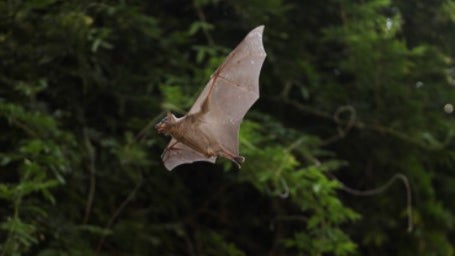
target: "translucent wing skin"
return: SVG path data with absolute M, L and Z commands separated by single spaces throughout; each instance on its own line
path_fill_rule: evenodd
M 205 161 L 215 163 L 217 157 L 212 157 L 208 158 L 202 154 L 194 150 L 182 143 L 178 142 L 174 138 L 170 142 L 168 147 L 162 156 L 164 164 L 167 170 L 172 170 L 177 166 L 186 163 L 190 163 L 198 161 Z
M 238 134 L 240 124 L 247 112 L 259 97 L 259 77 L 261 68 L 266 56 L 262 41 L 262 37 L 264 26 L 259 26 L 251 31 L 237 47 L 230 53 L 226 59 L 215 72 L 189 112 L 190 115 L 199 112 L 202 104 L 207 97 L 209 98 L 208 112 L 202 117 L 201 130 L 217 139 L 219 143 L 232 153 L 238 156 Z
M 264 26 L 259 26 L 248 33 L 241 43 L 228 55 L 226 59 L 214 73 L 190 110 L 187 115 L 192 115 L 201 113 L 204 102 L 208 108 L 200 117 L 200 121 L 198 125 L 200 132 L 207 136 L 215 143 L 234 155 L 238 155 L 239 148 L 238 141 L 239 126 L 245 115 L 250 108 L 259 97 L 259 77 L 261 68 L 266 56 L 262 41 L 262 37 Z M 202 161 L 215 162 L 216 157 L 209 158 L 187 146 L 180 142 L 176 142 L 173 138 L 169 144 L 170 150 L 167 150 L 163 158 L 165 165 L 169 170 L 181 164 Z

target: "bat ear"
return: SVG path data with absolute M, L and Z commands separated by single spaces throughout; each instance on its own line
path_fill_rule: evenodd
M 167 112 L 166 117 L 167 121 L 170 123 L 171 123 L 175 122 L 177 118 L 170 112 Z

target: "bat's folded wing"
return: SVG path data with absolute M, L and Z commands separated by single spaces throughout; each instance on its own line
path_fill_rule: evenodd
M 190 163 L 198 161 L 205 161 L 215 163 L 217 157 L 208 158 L 202 154 L 194 150 L 182 143 L 178 142 L 176 143 L 175 139 L 172 139 L 162 157 L 165 166 L 169 171 L 173 169 L 177 166 L 183 164 Z

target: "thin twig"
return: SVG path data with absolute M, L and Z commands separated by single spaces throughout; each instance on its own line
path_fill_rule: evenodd
M 384 126 L 380 124 L 366 124 L 358 120 L 352 122 L 351 120 L 346 121 L 340 120 L 338 122 L 335 120 L 333 115 L 327 112 L 318 110 L 304 105 L 296 101 L 285 98 L 276 97 L 270 99 L 274 101 L 279 101 L 283 103 L 289 104 L 293 106 L 297 109 L 303 112 L 317 116 L 332 121 L 338 125 L 345 125 L 351 122 L 350 127 L 360 129 L 368 129 L 379 133 L 386 134 L 401 140 L 418 146 L 424 148 L 428 149 L 428 145 L 425 144 L 420 141 L 413 139 L 409 136 L 405 134 Z M 335 141 L 334 137 L 335 138 L 339 138 L 339 134 L 336 135 L 323 142 L 327 145 L 327 141 Z
M 140 142 L 144 142 L 143 141 L 154 124 L 156 124 L 161 117 L 165 114 L 165 112 L 161 112 L 160 114 L 156 116 L 136 135 L 136 141 Z
M 279 196 L 282 198 L 286 198 L 288 197 L 290 193 L 289 188 L 286 181 L 283 177 L 280 177 L 281 183 L 284 190 L 283 192 L 279 193 Z
M 284 86 L 280 94 L 282 98 L 287 98 L 294 84 L 293 81 L 290 80 L 286 82 L 285 81 Z
M 95 163 L 96 153 L 91 143 L 89 138 L 87 129 L 84 129 L 84 141 L 88 156 L 88 160 L 89 160 L 88 166 L 90 173 L 90 183 L 88 196 L 86 205 L 84 218 L 83 220 L 83 224 L 87 223 L 89 219 L 93 203 L 95 191 L 96 183 L 96 172 Z
M 334 178 L 335 179 L 342 184 L 341 190 L 343 190 L 351 194 L 358 196 L 371 196 L 376 195 L 382 193 L 392 185 L 394 181 L 398 179 L 402 181 L 405 187 L 407 196 L 407 207 L 408 223 L 408 227 L 407 231 L 410 232 L 413 230 L 412 207 L 412 193 L 408 178 L 404 174 L 398 173 L 391 178 L 383 185 L 379 187 L 373 189 L 367 190 L 359 190 L 351 188 L 342 183 L 338 179 Z
M 207 24 L 206 16 L 205 15 L 203 11 L 200 7 L 196 2 L 197 1 L 193 1 L 193 5 L 196 11 L 196 13 L 200 21 L 206 24 Z M 202 30 L 206 38 L 209 45 L 214 45 L 214 41 L 208 30 L 206 26 L 202 26 Z
M 12 124 L 20 128 L 26 133 L 30 136 L 35 138 L 39 138 L 41 137 L 38 132 L 33 130 L 34 129 L 28 126 L 24 123 L 21 121 L 17 119 L 12 119 Z
M 355 122 L 357 117 L 357 113 L 354 107 L 350 105 L 346 105 L 344 106 L 340 106 L 335 112 L 333 116 L 334 121 L 338 124 L 338 132 L 340 136 L 341 137 L 345 137 L 347 133 L 351 130 Z M 341 120 L 341 116 L 344 112 L 348 112 L 349 114 L 347 121 Z
M 185 232 L 183 237 L 184 237 L 185 242 L 187 247 L 187 251 L 189 256 L 196 256 L 195 249 L 190 237 L 189 238 L 188 232 Z
M 356 121 L 357 116 L 356 111 L 354 107 L 350 105 L 345 105 L 347 106 L 340 106 L 335 112 L 333 116 L 333 121 L 336 123 L 338 127 L 337 126 L 338 133 L 333 136 L 329 138 L 324 140 L 321 144 L 323 146 L 328 145 L 345 137 L 353 127 Z M 341 119 L 341 115 L 345 112 L 349 112 L 349 117 L 346 121 Z
M 142 176 L 139 181 L 135 187 L 130 193 L 127 197 L 115 211 L 109 220 L 105 228 L 106 230 L 110 230 L 114 222 L 118 217 L 130 201 L 133 200 L 135 195 L 141 186 L 143 181 Z M 106 235 L 104 234 L 103 234 L 98 243 L 97 249 L 95 255 L 98 255 L 104 244 L 105 239 Z

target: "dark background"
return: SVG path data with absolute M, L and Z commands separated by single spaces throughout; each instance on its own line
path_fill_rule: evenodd
M 455 131 L 453 115 L 455 76 L 455 1 L 359 0 L 296 1 L 275 0 L 109 1 L 7 0 L 0 4 L 0 255 L 454 255 Z M 165 170 L 159 156 L 170 139 L 159 135 L 150 127 L 161 119 L 167 110 L 183 116 L 214 70 L 249 31 L 260 24 L 265 24 L 264 43 L 268 55 L 261 74 L 261 97 L 248 114 L 241 128 L 240 151 L 247 159 L 240 171 L 227 160 L 218 160 L 217 164 L 201 163 L 180 166 L 171 173 Z

